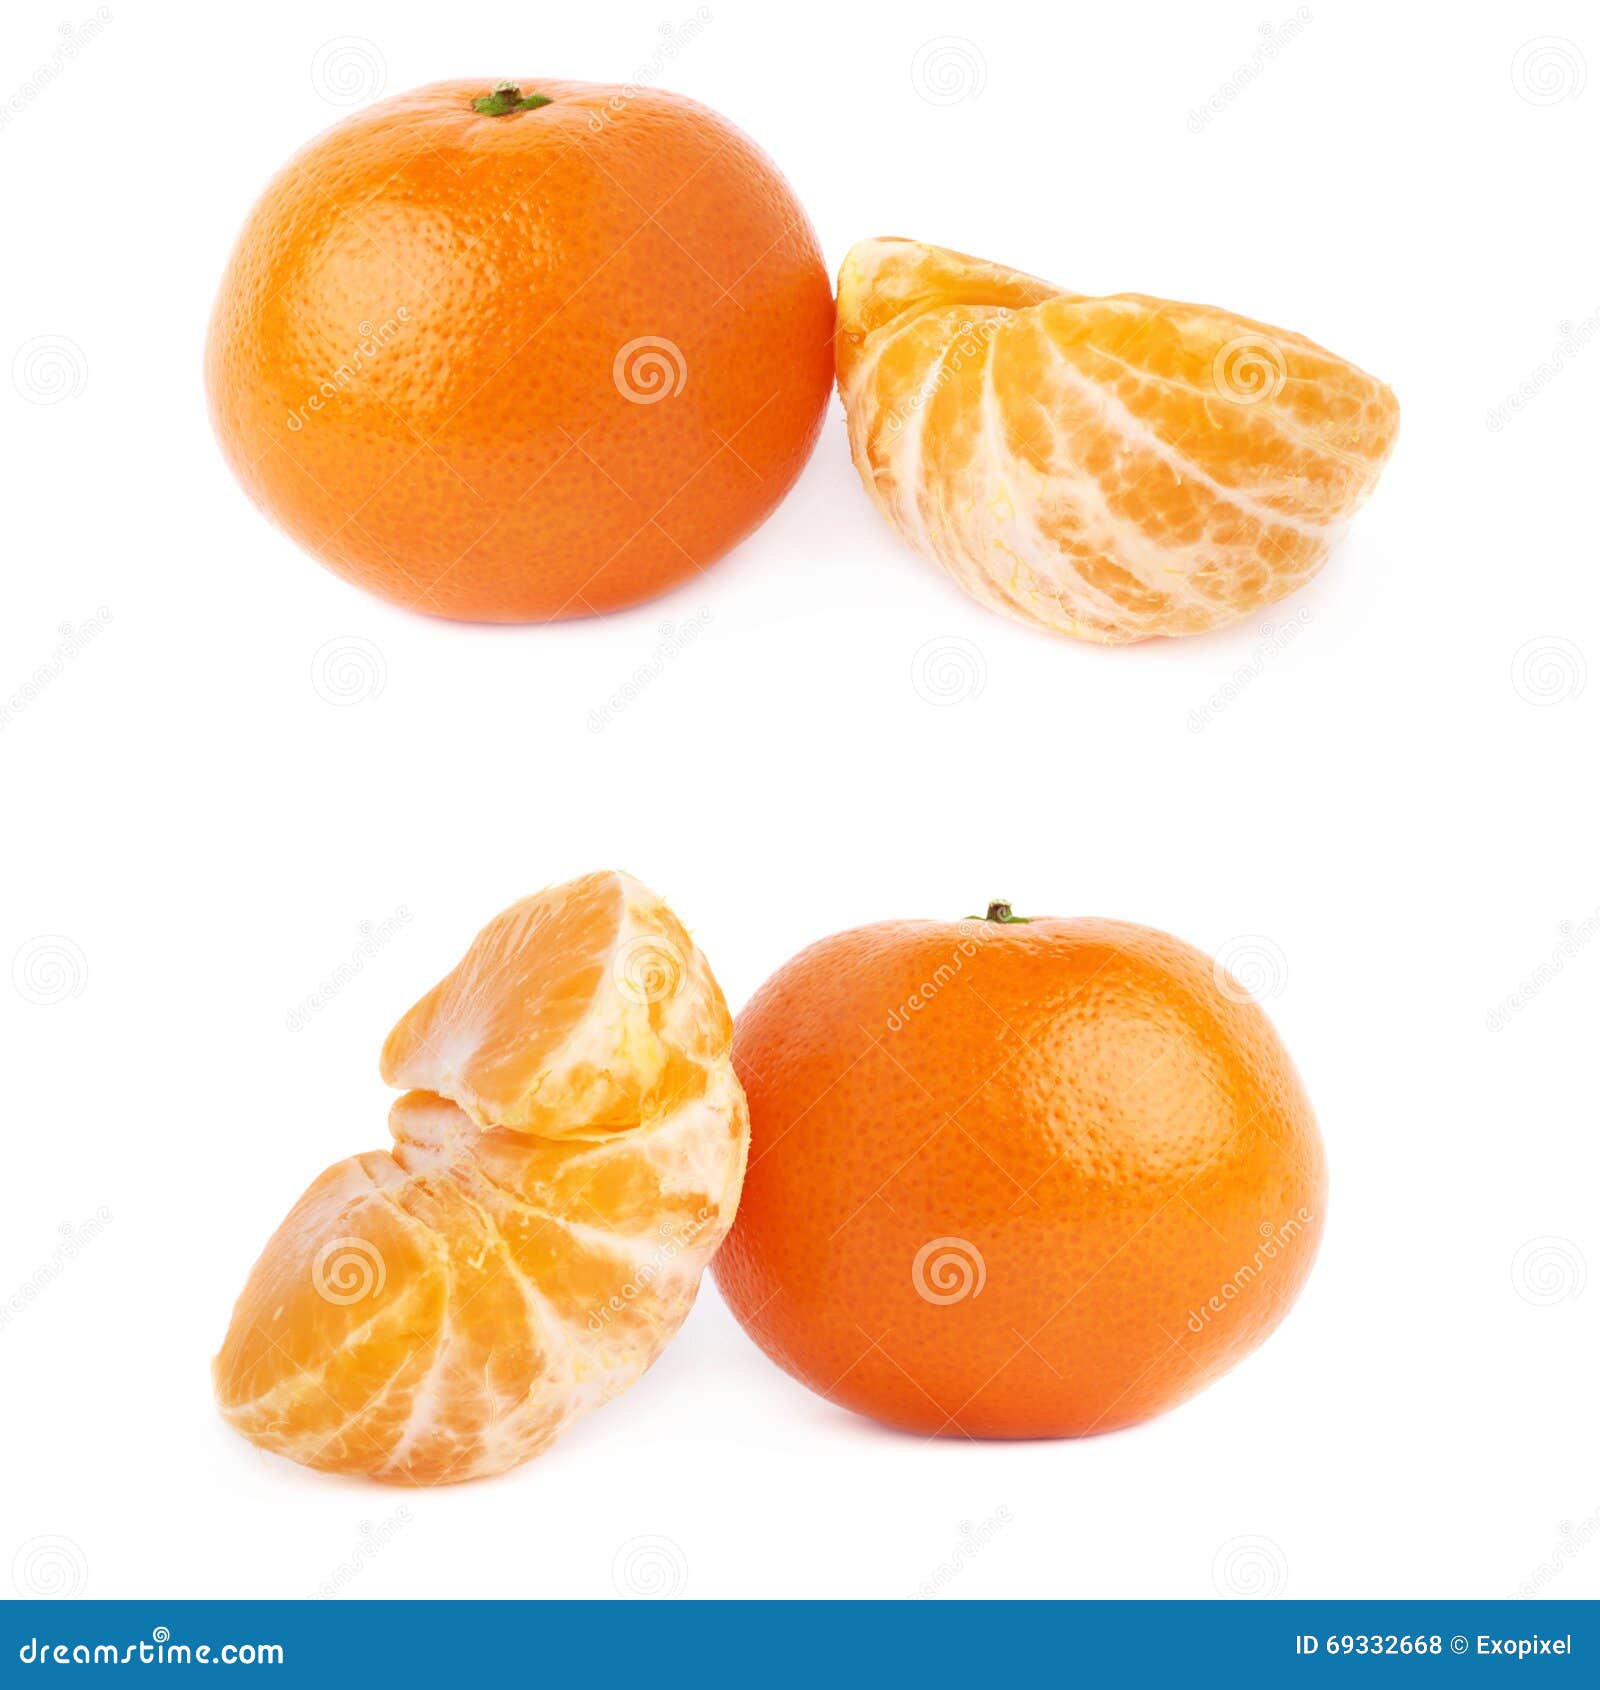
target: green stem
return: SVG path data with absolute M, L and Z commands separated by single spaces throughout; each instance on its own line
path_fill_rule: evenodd
M 538 93 L 524 96 L 519 86 L 513 82 L 505 81 L 496 85 L 490 95 L 472 101 L 472 109 L 480 114 L 499 117 L 517 111 L 534 110 L 551 103 L 550 97 Z
M 986 913 L 983 917 L 971 916 L 963 919 L 974 920 L 982 920 L 998 924 L 1027 924 L 1032 918 L 1016 916 L 1013 912 L 1008 901 L 991 901 Z

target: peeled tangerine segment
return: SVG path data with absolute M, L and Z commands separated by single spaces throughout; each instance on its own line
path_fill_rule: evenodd
M 890 238 L 861 242 L 848 253 L 839 278 L 835 361 L 854 461 L 871 498 L 905 538 L 982 602 L 1017 619 L 1106 645 L 1204 631 L 1236 620 L 1291 593 L 1317 572 L 1343 527 L 1372 490 L 1397 437 L 1398 403 L 1386 385 L 1301 336 L 1220 310 L 1131 294 L 1091 298 L 948 249 Z
M 395 1026 L 382 1054 L 385 1080 L 407 1089 L 390 1110 L 391 1147 L 340 1161 L 314 1181 L 268 1243 L 239 1300 L 213 1374 L 224 1416 L 253 1443 L 312 1467 L 407 1483 L 444 1484 L 500 1472 L 535 1455 L 580 1414 L 618 1394 L 647 1369 L 690 1311 L 703 1270 L 731 1222 L 743 1178 L 749 1130 L 744 1098 L 731 1064 L 731 1019 L 709 967 L 674 915 L 639 882 L 605 872 L 550 889 L 511 907 L 480 933 L 460 964 Z

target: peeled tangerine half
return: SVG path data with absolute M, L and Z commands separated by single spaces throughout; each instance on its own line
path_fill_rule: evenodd
M 1030 623 L 1106 645 L 1204 631 L 1233 621 L 1291 593 L 1319 569 L 1341 530 L 1372 489 L 1397 437 L 1398 404 L 1387 386 L 1301 336 L 1216 309 L 1130 294 L 1092 298 L 954 251 L 897 238 L 859 242 L 845 258 L 838 285 L 836 366 L 854 460 L 870 496 L 906 539 L 988 606 Z
M 437 1484 L 495 1474 L 533 1457 L 578 1416 L 621 1392 L 648 1368 L 688 1314 L 704 1268 L 732 1221 L 745 1169 L 749 1119 L 731 1064 L 731 1018 L 707 963 L 670 910 L 633 878 L 602 872 L 547 890 L 507 909 L 479 934 L 458 966 L 399 1021 L 382 1051 L 384 1080 L 405 1090 L 390 1112 L 393 1146 L 335 1163 L 310 1186 L 268 1243 L 239 1299 L 213 1375 L 224 1416 L 253 1443 L 312 1467 L 406 1483 Z

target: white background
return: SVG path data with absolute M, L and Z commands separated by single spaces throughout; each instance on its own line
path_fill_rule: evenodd
M 397 612 L 337 581 L 262 521 L 230 479 L 208 434 L 199 357 L 212 294 L 238 224 L 271 171 L 354 102 L 454 74 L 631 81 L 690 9 L 289 0 L 245 8 L 123 4 L 74 58 L 59 49 L 90 0 L 12 0 L 0 21 L 4 217 L 0 370 L 4 862 L 0 922 L 5 1155 L 0 1194 L 0 1558 L 17 1590 L 104 1595 L 601 1596 L 658 1585 L 692 1595 L 910 1595 L 950 1562 L 949 1596 L 1478 1595 L 1600 1592 L 1596 1034 L 1600 971 L 1595 783 L 1600 650 L 1595 508 L 1600 252 L 1593 214 L 1600 24 L 1580 5 L 1463 7 L 1413 19 L 1391 3 L 1318 5 L 1289 39 L 1290 6 L 715 4 L 701 36 L 652 76 L 729 114 L 776 157 L 815 219 L 830 268 L 864 235 L 910 234 L 1006 261 L 1076 288 L 1203 299 L 1310 334 L 1393 384 L 1405 419 L 1385 481 L 1320 579 L 1295 599 L 1220 636 L 1108 652 L 1010 626 L 969 602 L 888 532 L 854 480 L 837 403 L 799 487 L 753 541 L 677 594 L 605 621 L 492 631 Z M 503 904 L 544 884 L 613 863 L 646 878 L 691 924 L 736 1008 L 794 950 L 834 929 L 897 915 L 958 916 L 1001 894 L 1033 914 L 1103 913 L 1166 927 L 1252 972 L 1318 1106 L 1334 1179 L 1328 1237 L 1301 1304 L 1261 1352 L 1194 1402 L 1143 1428 L 1078 1443 L 922 1443 L 831 1408 L 771 1366 L 707 1289 L 682 1335 L 643 1383 L 516 1474 L 417 1494 L 317 1475 L 256 1453 L 214 1414 L 207 1366 L 257 1248 L 316 1170 L 386 1137 L 376 1053 L 391 1022 Z M 361 923 L 398 928 L 298 1031 L 289 1020 L 362 942 Z M 642 665 L 659 672 L 597 732 L 590 717 Z

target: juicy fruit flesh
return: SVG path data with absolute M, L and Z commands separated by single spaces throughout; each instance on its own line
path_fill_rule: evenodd
M 738 1018 L 734 1057 L 752 1112 L 751 1162 L 737 1220 L 712 1270 L 731 1310 L 772 1359 L 822 1396 L 874 1418 L 926 1434 L 1008 1437 L 1083 1435 L 1133 1423 L 1172 1407 L 1250 1352 L 1281 1320 L 1312 1266 L 1327 1204 L 1321 1136 L 1299 1079 L 1265 1015 L 1201 954 L 1167 935 L 1119 922 L 1039 920 L 1021 924 L 898 922 L 841 933 L 802 952 L 763 986 Z
M 748 1131 L 742 1092 L 731 1068 L 728 1012 L 704 961 L 674 916 L 636 881 L 598 874 L 525 900 L 489 924 L 457 969 L 399 1022 L 385 1049 L 385 1077 L 418 1085 L 393 1104 L 392 1149 L 346 1158 L 315 1180 L 268 1243 L 239 1301 L 214 1372 L 224 1416 L 256 1444 L 314 1467 L 409 1483 L 449 1483 L 502 1471 L 535 1455 L 580 1414 L 619 1393 L 649 1366 L 692 1307 L 701 1272 L 730 1224 L 742 1179 Z
M 1102 644 L 1199 632 L 1231 622 L 1290 593 L 1312 576 L 1377 479 L 1397 436 L 1398 406 L 1386 386 L 1301 336 L 1213 308 L 1131 295 L 1089 298 L 947 249 L 890 239 L 858 243 L 839 274 L 836 365 L 856 465 L 870 496 L 906 539 L 984 603 L 1016 618 Z

